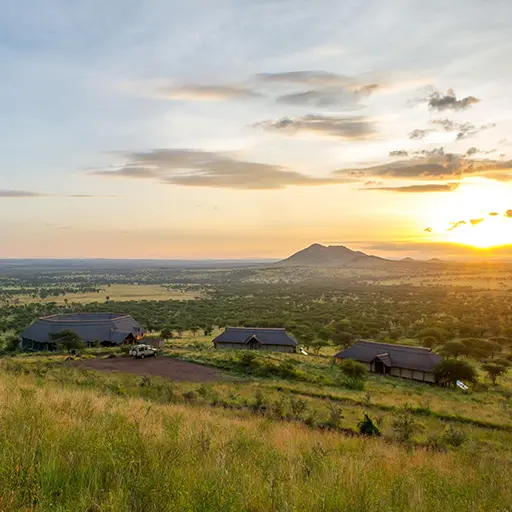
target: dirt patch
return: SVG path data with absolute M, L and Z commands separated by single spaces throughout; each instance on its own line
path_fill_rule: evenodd
M 176 381 L 187 382 L 211 382 L 218 381 L 220 377 L 217 370 L 202 365 L 186 362 L 163 356 L 156 356 L 143 359 L 137 359 L 130 357 L 122 357 L 107 359 L 100 358 L 83 360 L 77 363 L 80 366 L 102 371 L 108 371 L 137 374 L 138 375 L 150 375 L 166 377 Z

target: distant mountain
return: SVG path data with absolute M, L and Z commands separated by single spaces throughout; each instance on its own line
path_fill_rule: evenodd
M 360 251 L 354 251 L 344 246 L 326 246 L 316 243 L 308 247 L 277 263 L 278 265 L 289 266 L 334 266 L 364 268 L 381 268 L 391 266 L 395 266 L 400 262 L 396 262 L 382 258 L 366 254 Z
M 404 258 L 400 261 L 407 262 L 414 262 L 417 260 L 414 260 L 414 259 L 410 257 L 405 257 L 407 258 Z

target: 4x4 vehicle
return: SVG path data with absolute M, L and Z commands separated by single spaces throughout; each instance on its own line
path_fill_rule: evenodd
M 152 347 L 148 345 L 140 344 L 132 347 L 129 352 L 129 355 L 142 359 L 146 357 L 155 356 L 157 352 L 153 347 Z

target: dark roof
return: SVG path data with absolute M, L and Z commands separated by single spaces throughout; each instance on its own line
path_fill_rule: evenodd
M 432 371 L 435 366 L 441 362 L 443 358 L 433 352 L 429 348 L 398 345 L 361 340 L 346 349 L 338 353 L 335 357 L 345 359 L 351 359 L 362 362 L 370 363 L 377 358 L 383 362 L 386 366 L 422 371 Z
M 52 342 L 50 335 L 65 330 L 70 330 L 78 334 L 83 341 L 87 342 L 100 341 L 116 343 L 120 344 L 125 338 L 131 334 L 135 336 L 145 332 L 143 328 L 129 315 L 109 313 L 81 313 L 73 314 L 55 315 L 41 318 L 37 320 L 21 333 L 20 337 L 43 343 L 47 343 Z
M 212 341 L 215 343 L 230 343 L 245 344 L 254 339 L 264 345 L 278 345 L 297 346 L 298 342 L 283 328 L 263 328 L 229 327 Z

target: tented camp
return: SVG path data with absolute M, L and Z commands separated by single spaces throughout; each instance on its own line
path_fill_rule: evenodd
M 223 333 L 216 337 L 213 341 L 215 348 L 220 349 L 234 349 L 263 350 L 279 352 L 295 352 L 299 342 L 283 328 L 264 328 L 228 327 Z
M 57 348 L 52 336 L 63 331 L 73 331 L 87 344 L 98 342 L 104 345 L 120 345 L 124 343 L 133 343 L 143 338 L 145 331 L 135 319 L 129 315 L 123 315 L 111 313 L 79 313 L 71 314 L 54 315 L 40 318 L 33 323 L 24 331 L 20 335 L 21 341 L 20 345 L 23 350 L 53 350 Z
M 435 383 L 434 368 L 444 359 L 428 348 L 389 344 L 370 341 L 361 340 L 335 355 L 337 360 L 352 359 L 365 364 L 370 372 L 426 382 Z

